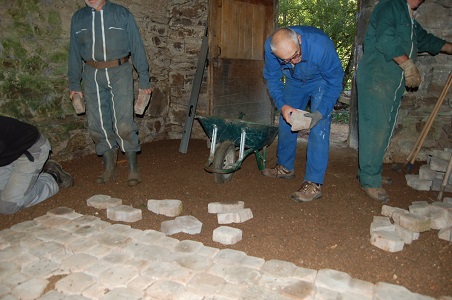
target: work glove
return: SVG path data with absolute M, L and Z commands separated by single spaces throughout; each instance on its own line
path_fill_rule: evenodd
M 319 123 L 319 122 L 323 117 L 321 113 L 317 110 L 314 112 L 308 113 L 303 116 L 308 117 L 312 118 L 310 124 L 309 129 L 311 129 Z
M 403 63 L 399 65 L 403 70 L 404 71 L 405 83 L 406 87 L 410 89 L 414 89 L 418 88 L 421 82 L 421 77 L 419 72 L 412 59 L 408 59 Z

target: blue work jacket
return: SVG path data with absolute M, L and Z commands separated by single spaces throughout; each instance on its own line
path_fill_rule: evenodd
M 283 70 L 288 68 L 291 69 L 290 76 L 286 76 L 286 82 L 291 80 L 290 84 L 298 84 L 301 86 L 319 81 L 327 81 L 326 90 L 321 102 L 317 110 L 325 117 L 331 112 L 342 90 L 342 83 L 344 72 L 333 42 L 324 32 L 317 28 L 310 26 L 289 26 L 302 37 L 302 61 L 294 66 L 290 63 L 286 64 L 281 64 L 282 60 L 273 54 L 270 47 L 271 36 L 266 40 L 264 48 L 265 52 L 265 57 L 264 76 L 268 89 L 276 107 L 281 111 L 282 106 L 286 104 L 284 97 L 284 83 L 281 79 L 283 76 Z

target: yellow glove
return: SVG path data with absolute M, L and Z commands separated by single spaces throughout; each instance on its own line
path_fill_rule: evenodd
M 399 65 L 403 70 L 405 79 L 405 84 L 408 88 L 413 89 L 418 88 L 421 82 L 421 77 L 419 72 L 412 59 L 409 59 Z

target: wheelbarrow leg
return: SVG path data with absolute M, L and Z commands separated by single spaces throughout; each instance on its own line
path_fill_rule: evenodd
M 266 147 L 268 146 L 264 146 L 262 150 L 262 154 L 257 150 L 254 151 L 259 170 L 261 171 L 265 169 L 266 167 Z

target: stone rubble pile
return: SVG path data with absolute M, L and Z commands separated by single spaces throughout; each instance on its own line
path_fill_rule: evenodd
M 164 215 L 170 217 L 175 217 L 175 219 L 161 222 L 160 231 L 166 235 L 170 235 L 182 232 L 190 234 L 200 234 L 202 227 L 202 222 L 193 216 L 179 216 L 183 210 L 182 200 L 173 199 L 162 199 L 164 200 L 149 199 L 147 205 L 148 210 L 154 213 Z M 98 194 L 87 199 L 87 205 L 100 209 L 107 209 L 107 218 L 114 221 L 131 222 L 135 222 L 142 219 L 142 211 L 127 205 L 122 205 L 122 200 L 117 198 L 112 198 L 111 196 Z M 238 201 L 234 202 L 213 202 L 208 204 L 208 213 L 217 215 L 218 224 L 242 223 L 253 218 L 252 212 L 250 208 L 245 208 L 244 201 Z M 236 243 L 242 239 L 242 232 L 240 229 L 227 226 L 220 226 L 213 231 L 213 241 L 227 245 L 231 245 Z
M 408 186 L 421 191 L 439 191 L 443 182 L 446 171 L 450 160 L 452 155 L 452 148 L 446 148 L 443 150 L 433 150 L 427 159 L 427 164 L 421 166 L 418 175 L 410 174 L 405 175 Z M 452 173 L 448 180 L 444 189 L 445 192 L 452 192 Z
M 370 226 L 371 244 L 383 250 L 390 252 L 397 252 L 403 250 L 405 244 L 410 244 L 419 238 L 420 233 L 428 231 L 432 229 L 439 230 L 438 235 L 439 238 L 450 242 L 452 241 L 452 198 L 445 197 L 442 202 L 438 201 L 430 204 L 425 201 L 416 201 L 411 204 L 408 210 L 400 208 L 383 205 L 381 213 L 384 216 L 375 216 Z

